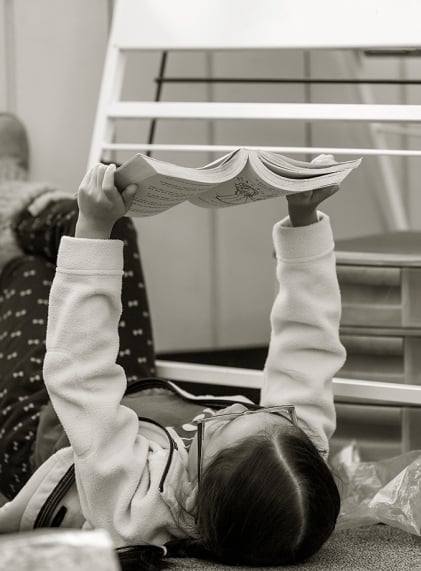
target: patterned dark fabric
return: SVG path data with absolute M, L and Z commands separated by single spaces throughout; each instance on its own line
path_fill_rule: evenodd
M 55 272 L 56 257 L 62 235 L 73 236 L 78 214 L 77 201 L 69 198 L 52 203 L 39 215 L 34 217 L 24 210 L 14 224 L 14 230 L 24 254 L 8 262 L 0 275 L 0 491 L 10 499 L 15 496 L 31 475 L 30 458 L 42 408 L 50 401 L 42 377 L 46 333 L 49 291 Z M 138 247 L 136 231 L 130 218 L 122 218 L 114 226 L 111 238 L 124 240 L 124 273 L 122 287 L 122 301 L 123 309 L 119 325 L 120 348 L 117 363 L 124 368 L 129 383 L 142 378 L 155 376 L 154 350 L 148 303 Z

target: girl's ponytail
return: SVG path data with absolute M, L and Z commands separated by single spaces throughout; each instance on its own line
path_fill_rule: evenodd
M 187 538 L 173 540 L 169 542 L 163 547 L 151 545 L 137 545 L 124 547 L 116 549 L 116 551 L 122 571 L 161 571 L 172 568 L 172 564 L 164 559 L 164 555 L 170 558 L 195 558 L 207 560 L 215 560 L 214 556 L 196 539 Z
M 163 559 L 166 553 L 166 549 L 162 547 L 153 545 L 134 545 L 115 549 L 122 571 L 161 571 L 170 567 Z
M 176 558 L 180 558 L 184 557 L 201 559 L 211 561 L 215 561 L 215 556 L 201 544 L 199 540 L 190 538 L 183 539 L 178 539 L 168 542 L 165 546 L 167 549 L 168 557 Z

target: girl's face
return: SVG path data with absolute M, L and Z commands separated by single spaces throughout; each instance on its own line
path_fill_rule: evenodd
M 238 416 L 233 419 L 222 418 L 218 418 L 220 415 L 230 413 L 242 413 L 248 409 L 243 405 L 237 403 L 217 412 L 213 420 L 207 422 L 202 449 L 202 467 L 205 468 L 210 459 L 215 456 L 218 452 L 242 440 L 276 424 L 284 422 L 286 426 L 291 426 L 290 422 L 285 418 L 263 411 L 259 414 L 255 414 Z M 188 466 L 188 470 L 191 481 L 197 478 L 197 457 L 198 451 L 197 432 L 189 449 Z

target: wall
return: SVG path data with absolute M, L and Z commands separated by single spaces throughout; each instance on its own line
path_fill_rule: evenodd
M 147 278 L 158 351 L 169 350 L 266 343 L 269 334 L 268 318 L 275 285 L 273 277 L 274 265 L 270 233 L 273 222 L 286 214 L 285 200 L 274 200 L 250 206 L 215 212 L 184 205 L 157 217 L 136 221 Z M 32 177 L 47 179 L 72 192 L 76 190 L 85 170 L 105 51 L 112 2 L 101 0 L 0 0 L 0 106 L 17 112 L 27 124 L 32 143 Z M 210 125 L 205 121 L 188 122 L 160 121 L 155 142 L 208 142 L 242 144 L 304 145 L 309 141 L 314 145 L 369 147 L 367 129 L 364 125 L 307 124 L 255 122 L 251 125 L 225 121 Z M 283 52 L 218 52 L 209 57 L 202 53 L 172 53 L 169 58 L 167 75 L 291 77 L 343 75 L 340 53 L 313 52 L 309 54 L 295 50 Z M 375 159 L 365 158 L 362 168 L 345 182 L 341 191 L 324 209 L 332 216 L 335 237 L 339 238 L 382 231 L 386 228 L 382 205 L 381 185 Z M 359 100 L 355 88 L 345 87 L 262 86 L 202 85 L 192 86 L 168 84 L 163 89 L 163 99 L 238 101 L 350 102 Z M 159 53 L 132 55 L 128 63 L 128 78 L 123 88 L 124 98 L 151 99 L 154 93 L 154 78 L 158 73 Z M 421 202 L 419 190 L 420 159 L 394 160 L 413 227 L 421 225 Z M 363 72 L 375 77 L 420 77 L 420 60 L 376 59 L 366 62 Z M 419 103 L 420 87 L 375 89 L 376 100 L 385 103 Z M 123 121 L 117 128 L 117 140 L 145 140 L 148 129 L 147 123 L 129 124 Z M 161 152 L 157 158 L 177 160 L 186 165 L 198 166 L 212 159 L 208 153 L 175 155 Z M 401 146 L 401 137 L 387 136 L 391 146 Z
M 6 78 L 6 39 L 5 35 L 6 29 L 5 14 L 5 10 L 4 1 L 2 4 L 0 1 L 0 105 L 4 110 L 7 106 Z
M 32 177 L 38 179 L 47 179 L 70 192 L 77 188 L 85 169 L 86 162 L 103 64 L 108 26 L 106 3 L 102 0 L 74 0 L 70 2 L 65 0 L 0 0 L 0 12 L 4 13 L 4 25 L 0 32 L 0 41 L 6 46 L 0 52 L 6 60 L 7 70 L 6 87 L 2 89 L 10 96 L 6 101 L 0 100 L 2 106 L 17 112 L 27 125 L 31 140 L 32 152 Z

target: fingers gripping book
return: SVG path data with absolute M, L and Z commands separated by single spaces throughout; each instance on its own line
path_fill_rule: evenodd
M 361 159 L 341 162 L 336 162 L 331 155 L 322 155 L 311 162 L 300 161 L 272 152 L 240 148 L 200 168 L 189 168 L 161 161 L 142 154 L 137 154 L 118 168 L 115 173 L 115 184 L 120 191 L 131 183 L 137 184 L 138 190 L 128 213 L 129 216 L 140 217 L 156 215 L 186 201 L 205 208 L 219 208 L 240 205 L 339 184 L 361 163 Z

